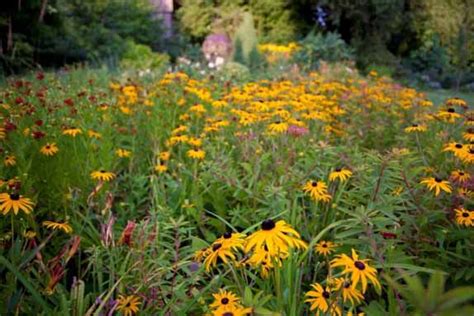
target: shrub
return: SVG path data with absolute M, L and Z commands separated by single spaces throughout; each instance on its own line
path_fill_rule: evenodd
M 313 31 L 306 36 L 300 43 L 301 48 L 294 54 L 294 61 L 299 64 L 305 69 L 313 69 L 317 67 L 320 60 L 331 62 L 334 62 L 344 60 L 349 60 L 353 58 L 353 50 L 341 38 L 339 34 L 335 33 L 328 33 L 324 34 L 320 33 L 316 33 Z

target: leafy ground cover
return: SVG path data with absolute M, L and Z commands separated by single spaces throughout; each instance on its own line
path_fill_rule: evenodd
M 11 79 L 1 90 L 1 151 L 3 162 L 0 201 L 0 298 L 2 314 L 87 315 L 135 314 L 186 315 L 307 315 L 361 315 L 451 315 L 472 314 L 474 249 L 473 240 L 474 212 L 473 208 L 474 114 L 465 100 L 456 97 L 432 101 L 424 94 L 373 73 L 364 78 L 352 70 L 282 76 L 278 79 L 243 82 L 222 81 L 215 77 L 195 78 L 179 72 L 146 78 L 124 78 L 102 72 L 73 69 L 65 72 L 39 73 L 30 78 Z

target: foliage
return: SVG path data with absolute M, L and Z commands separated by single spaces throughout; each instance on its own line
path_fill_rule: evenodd
M 3 51 L 1 56 L 3 71 L 8 72 L 13 72 L 35 63 L 39 63 L 45 66 L 58 66 L 68 62 L 87 61 L 100 62 L 104 61 L 114 65 L 120 58 L 126 47 L 126 40 L 131 39 L 137 43 L 156 47 L 160 39 L 160 21 L 151 18 L 152 9 L 148 1 L 115 0 L 107 1 L 94 0 L 76 1 L 50 0 L 49 1 L 28 1 L 22 6 L 13 6 L 2 12 L 0 22 L 4 28 L 12 27 L 13 32 L 11 39 L 7 31 L 2 39 Z M 43 19 L 38 19 L 44 2 L 47 4 Z M 5 45 L 10 39 L 13 45 Z
M 130 40 L 126 42 L 127 46 L 125 51 L 120 62 L 120 66 L 125 69 L 132 69 L 132 68 L 140 70 L 150 69 L 163 68 L 169 63 L 169 56 L 165 54 L 161 54 L 153 52 L 149 46 L 138 44 Z
M 294 61 L 308 69 L 315 69 L 320 61 L 322 60 L 330 62 L 334 62 L 346 60 L 353 58 L 353 51 L 341 38 L 338 33 L 328 33 L 326 34 L 311 32 L 300 43 L 300 48 L 294 53 Z
M 55 73 L 36 73 L 26 77 L 10 78 L 1 91 L 1 140 L 0 225 L 0 306 L 2 314 L 101 314 L 124 313 L 119 300 L 129 297 L 137 299 L 140 314 L 203 314 L 218 310 L 212 303 L 219 288 L 234 293 L 242 310 L 249 308 L 257 315 L 304 315 L 310 313 L 312 297 L 320 285 L 321 296 L 344 314 L 363 311 L 369 314 L 410 315 L 429 312 L 470 311 L 473 256 L 472 168 L 474 160 L 470 143 L 474 136 L 470 129 L 472 114 L 464 100 L 452 98 L 433 105 L 423 93 L 400 85 L 373 71 L 365 78 L 342 62 L 335 71 L 323 62 L 318 73 L 291 75 L 285 71 L 260 81 L 243 65 L 230 63 L 210 75 L 191 77 L 181 72 L 168 73 L 158 78 L 113 75 L 103 70 L 71 67 Z M 35 204 L 32 212 L 9 207 L 25 198 Z M 343 299 L 343 289 L 351 289 L 364 298 L 354 303 Z M 269 235 L 278 236 L 269 247 L 249 242 Z M 367 285 L 355 278 L 356 269 L 371 272 Z M 228 248 L 225 243 L 231 231 L 237 246 Z M 145 47 L 134 45 L 132 52 L 150 52 Z M 56 143 L 57 152 L 48 151 L 47 144 Z M 324 249 L 322 242 L 331 242 L 329 254 Z M 442 184 L 442 193 L 429 189 Z M 270 257 L 255 258 L 260 250 Z M 275 46 L 285 52 L 289 46 Z

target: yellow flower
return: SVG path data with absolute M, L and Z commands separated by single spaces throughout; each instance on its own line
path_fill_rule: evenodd
M 6 129 L 2 127 L 0 127 L 0 139 L 5 139 L 6 135 Z
M 191 149 L 187 151 L 187 156 L 190 158 L 199 160 L 203 160 L 205 157 L 205 151 L 200 149 Z
M 337 245 L 330 241 L 321 241 L 315 245 L 315 250 L 318 254 L 326 256 L 332 253 L 336 247 L 336 246 Z
M 281 260 L 287 258 L 289 254 L 287 251 L 281 250 L 277 253 L 271 253 L 264 247 L 260 248 L 255 248 L 255 249 L 249 259 L 243 262 L 248 264 L 254 268 L 260 269 L 260 273 L 262 278 L 267 278 L 271 270 L 276 266 L 281 267 L 282 263 Z
M 230 306 L 234 305 L 238 305 L 240 300 L 233 292 L 220 289 L 218 293 L 212 294 L 214 298 L 214 302 L 213 303 L 209 305 L 212 309 L 224 308 L 228 308 Z
M 352 287 L 354 290 L 360 281 L 362 285 L 362 293 L 366 292 L 368 281 L 370 281 L 376 288 L 380 290 L 381 286 L 376 276 L 377 272 L 375 268 L 368 265 L 369 259 L 359 259 L 358 255 L 354 249 L 352 249 L 352 257 L 350 257 L 345 254 L 340 255 L 335 259 L 331 260 L 331 267 L 343 267 L 344 269 L 341 273 L 342 275 L 351 274 L 350 278 L 351 278 Z
M 161 164 L 155 165 L 154 170 L 159 173 L 163 173 L 167 171 L 168 169 L 168 167 L 163 163 L 159 163 Z
M 31 230 L 28 230 L 24 232 L 23 235 L 26 239 L 33 239 L 37 235 L 35 231 Z
M 247 237 L 247 243 L 245 247 L 246 254 L 254 249 L 260 249 L 264 247 L 273 255 L 282 252 L 288 252 L 288 248 L 307 249 L 307 244 L 300 239 L 299 233 L 283 220 L 281 220 L 276 223 L 271 219 L 267 219 L 261 223 L 261 230 L 255 232 Z
M 427 130 L 427 126 L 423 124 L 412 124 L 411 126 L 404 128 L 405 132 L 409 133 L 418 132 L 425 132 Z
M 252 312 L 252 308 L 246 308 L 239 305 L 231 305 L 229 306 L 224 306 L 212 311 L 212 315 L 215 316 L 243 316 L 250 315 Z
M 164 151 L 166 152 L 161 152 L 159 155 L 159 159 L 163 161 L 165 161 L 169 160 L 170 156 L 170 152 L 168 151 Z
M 454 123 L 454 122 L 457 118 L 461 118 L 461 115 L 457 113 L 456 112 L 454 108 L 451 107 L 444 110 L 440 110 L 437 114 L 437 116 L 445 121 L 450 123 Z
M 460 183 L 465 183 L 471 178 L 470 174 L 464 171 L 460 170 L 454 170 L 456 171 L 452 171 L 451 176 L 452 179 Z
M 331 289 L 328 287 L 324 288 L 320 283 L 314 283 L 310 285 L 312 286 L 313 290 L 308 291 L 305 296 L 308 297 L 305 301 L 311 304 L 310 309 L 312 311 L 316 309 L 320 312 L 325 313 L 329 310 L 331 316 L 336 315 L 342 315 L 340 308 L 337 304 L 336 300 L 331 301 Z
M 90 138 L 94 138 L 98 139 L 102 138 L 102 135 L 99 133 L 93 130 L 88 130 L 88 135 Z
M 204 264 L 206 269 L 206 271 L 210 271 L 212 266 L 213 267 L 217 265 L 217 259 L 220 258 L 225 265 L 229 262 L 229 259 L 233 261 L 237 258 L 236 257 L 233 253 L 231 248 L 228 246 L 223 246 L 223 244 L 222 243 L 214 242 L 209 248 L 210 250 L 204 260 Z
M 48 156 L 52 156 L 56 154 L 59 150 L 55 143 L 47 143 L 47 144 L 43 146 L 40 150 L 40 152 L 44 155 Z
M 243 250 L 245 242 L 244 235 L 240 233 L 237 233 L 225 232 L 222 237 L 218 238 L 215 242 L 216 243 L 221 243 L 223 247 L 230 248 L 233 250 Z
M 357 304 L 359 304 L 364 298 L 361 292 L 351 286 L 351 282 L 348 280 L 343 279 L 345 278 L 335 278 L 330 280 L 334 291 L 341 291 L 342 293 L 343 301 L 345 302 L 350 301 L 352 305 Z
M 4 159 L 4 165 L 7 166 L 12 166 L 16 165 L 16 157 L 12 155 L 7 155 Z
M 76 137 L 78 134 L 82 134 L 82 130 L 78 128 L 70 128 L 68 129 L 64 129 L 63 131 L 63 135 L 68 135 L 74 137 Z
M 474 129 L 470 128 L 464 133 L 463 132 L 463 137 L 466 141 L 473 142 L 474 140 Z
M 117 301 L 117 310 L 121 312 L 125 316 L 130 316 L 136 314 L 139 310 L 139 305 L 141 304 L 140 299 L 139 297 L 135 295 L 131 295 L 127 296 L 119 295 Z
M 439 178 L 429 177 L 428 178 L 424 178 L 420 183 L 426 185 L 430 191 L 436 190 L 435 191 L 435 196 L 437 196 L 440 194 L 441 190 L 451 194 L 452 190 L 449 181 L 443 180 Z
M 456 218 L 456 222 L 460 225 L 469 226 L 474 226 L 474 211 L 469 211 L 461 207 L 462 208 L 455 209 Z
M 462 158 L 466 156 L 468 148 L 469 147 L 460 143 L 452 142 L 447 144 L 446 144 L 443 150 L 444 151 L 449 151 L 454 153 L 456 157 Z
M 33 209 L 33 202 L 28 198 L 23 197 L 23 196 L 16 193 L 11 194 L 5 193 L 0 193 L 0 211 L 4 214 L 2 215 L 7 215 L 11 211 L 13 211 L 14 215 L 18 214 L 20 210 L 27 214 L 29 214 Z
M 101 171 L 95 171 L 91 173 L 91 178 L 95 180 L 98 180 L 107 182 L 114 179 L 116 176 L 114 173 L 103 170 L 99 170 Z
M 345 168 L 337 168 L 332 172 L 330 173 L 329 178 L 330 181 L 335 181 L 339 179 L 341 182 L 345 182 L 346 181 L 352 176 L 352 172 L 349 170 Z
M 57 230 L 62 230 L 66 233 L 68 234 L 72 233 L 73 229 L 72 228 L 67 222 L 61 223 L 60 222 L 44 221 L 42 225 L 50 229 Z
M 285 133 L 288 129 L 288 124 L 285 122 L 280 121 L 276 121 L 276 122 L 269 124 L 267 128 L 269 132 L 276 134 Z
M 309 180 L 303 187 L 304 192 L 309 194 L 311 198 L 315 201 L 329 202 L 330 201 L 332 197 L 328 193 L 327 189 L 327 185 L 322 181 L 313 181 Z
M 117 152 L 115 152 L 118 157 L 123 158 L 127 158 L 131 156 L 131 151 L 130 151 L 123 149 L 120 148 L 115 151 Z

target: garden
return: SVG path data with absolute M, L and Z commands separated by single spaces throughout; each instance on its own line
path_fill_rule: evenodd
M 0 315 L 215 315 L 223 316 L 332 315 L 474 315 L 474 79 L 474 8 L 466 1 L 374 1 L 265 1 L 190 0 L 174 1 L 81 1 L 45 0 L 2 3 L 0 43 L 0 159 Z M 174 4 L 172 26 L 157 14 L 153 2 Z M 35 21 L 28 29 L 24 23 L 30 18 Z M 450 19 L 438 13 L 451 12 Z

